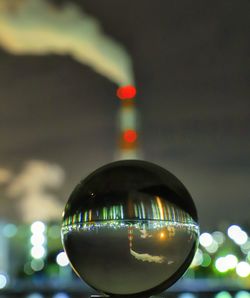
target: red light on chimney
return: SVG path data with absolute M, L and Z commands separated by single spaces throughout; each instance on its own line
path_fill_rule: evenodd
M 126 142 L 130 143 L 134 143 L 136 141 L 137 137 L 137 132 L 133 130 L 128 130 L 123 133 L 123 138 Z
M 120 87 L 117 89 L 117 97 L 121 99 L 121 100 L 130 99 L 134 98 L 136 96 L 136 92 L 137 92 L 135 87 L 130 85 L 126 86 Z

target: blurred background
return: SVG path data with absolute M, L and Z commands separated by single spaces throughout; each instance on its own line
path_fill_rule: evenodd
M 250 21 L 250 2 L 246 0 L 172 1 L 161 0 L 147 1 L 108 0 L 102 1 L 80 0 L 0 0 L 0 257 L 0 297 L 58 298 L 77 297 L 88 297 L 93 291 L 80 281 L 72 271 L 62 247 L 60 236 L 61 215 L 65 204 L 75 185 L 88 174 L 100 166 L 117 159 L 136 157 L 156 163 L 174 173 L 188 188 L 197 206 L 201 231 L 199 248 L 192 264 L 186 275 L 162 296 L 185 298 L 211 297 L 220 298 L 250 298 L 250 219 L 249 215 L 250 143 L 250 111 L 249 107 L 250 83 L 250 41 L 249 37 Z M 119 87 L 130 85 L 137 87 L 136 99 L 124 101 Z

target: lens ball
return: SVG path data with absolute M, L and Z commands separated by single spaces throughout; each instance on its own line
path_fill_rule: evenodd
M 154 164 L 145 161 L 133 160 L 126 160 L 111 163 L 96 170 L 76 186 L 66 205 L 63 218 L 62 231 L 62 238 L 64 247 L 73 269 L 88 285 L 100 292 L 112 296 L 124 296 L 145 297 L 162 292 L 170 286 L 181 277 L 191 263 L 196 250 L 199 231 L 196 208 L 190 195 L 184 186 L 176 177 L 166 170 Z

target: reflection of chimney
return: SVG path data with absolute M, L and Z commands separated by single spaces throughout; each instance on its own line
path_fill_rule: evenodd
M 134 227 L 130 226 L 128 228 L 128 234 L 129 246 L 131 250 L 132 248 L 133 234 L 133 228 Z
M 175 227 L 173 226 L 169 226 L 167 227 L 168 233 L 168 238 L 172 239 L 173 237 L 174 239 L 175 233 Z

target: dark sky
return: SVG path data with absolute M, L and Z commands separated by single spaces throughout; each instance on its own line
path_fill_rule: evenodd
M 175 174 L 186 186 L 192 195 L 197 206 L 202 228 L 213 228 L 223 221 L 249 224 L 250 141 L 250 106 L 249 102 L 250 90 L 250 2 L 246 0 L 200 1 L 173 1 L 159 0 L 149 1 L 107 0 L 103 1 L 83 0 L 75 1 L 84 10 L 99 19 L 105 32 L 124 45 L 132 57 L 138 91 L 137 103 L 141 121 L 141 148 L 144 154 L 144 159 L 157 163 Z M 116 114 L 120 105 L 115 96 L 116 86 L 112 83 L 89 68 L 74 61 L 70 57 L 48 56 L 14 56 L 0 50 L 0 165 L 17 170 L 28 159 L 40 159 L 58 163 L 67 171 L 66 183 L 63 189 L 62 199 L 66 201 L 69 194 L 77 182 L 95 168 L 113 160 L 116 143 Z M 64 1 L 54 1 L 59 4 Z

